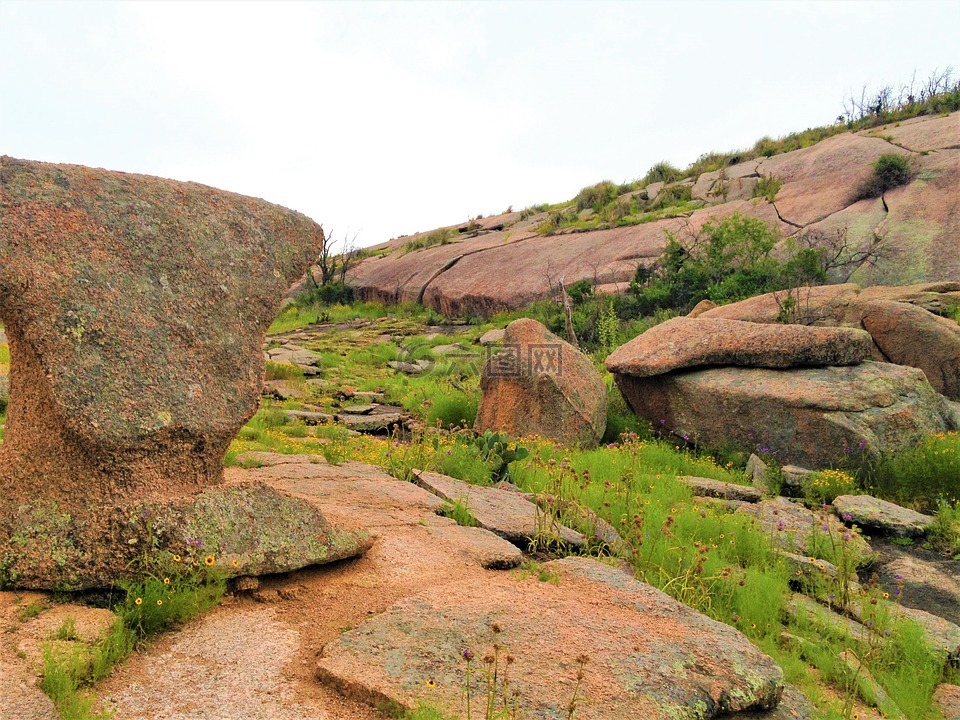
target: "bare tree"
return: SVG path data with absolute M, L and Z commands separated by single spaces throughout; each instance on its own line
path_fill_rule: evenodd
M 358 249 L 356 245 L 356 239 L 359 233 L 355 233 L 351 236 L 345 234 L 340 242 L 336 240 L 335 234 L 332 230 L 329 234 L 324 233 L 324 239 L 319 252 L 316 264 L 320 271 L 320 285 L 327 285 L 337 280 L 343 282 L 350 266 L 358 254 Z M 337 249 L 338 243 L 342 247 Z

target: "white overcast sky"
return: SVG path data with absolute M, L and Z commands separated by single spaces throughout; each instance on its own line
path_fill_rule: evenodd
M 600 179 L 632 180 L 663 158 L 683 167 L 703 152 L 749 146 L 757 139 L 828 123 L 840 113 L 844 96 L 866 84 L 898 83 L 951 64 L 960 72 L 960 1 L 946 2 L 503 2 L 102 3 L 0 2 L 0 154 L 53 162 L 75 163 L 199 182 L 255 196 L 304 212 L 340 236 L 349 230 L 361 245 L 534 203 L 561 201 Z

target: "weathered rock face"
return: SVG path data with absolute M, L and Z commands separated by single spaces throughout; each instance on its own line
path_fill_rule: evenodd
M 960 399 L 960 324 L 950 319 L 940 317 L 920 307 L 908 303 L 879 300 L 864 302 L 861 314 L 861 322 L 881 351 L 891 362 L 922 369 L 933 387 L 942 394 L 954 400 Z
M 762 451 L 775 455 L 777 461 L 811 467 L 833 466 L 840 460 L 856 460 L 876 456 L 879 452 L 911 445 L 930 434 L 951 429 L 951 416 L 945 399 L 936 393 L 919 370 L 885 363 L 867 362 L 857 366 L 778 370 L 733 367 L 679 372 L 646 379 L 616 374 L 617 384 L 635 412 L 701 444 L 716 446 L 730 440 L 746 451 Z
M 758 217 L 777 228 L 785 238 L 815 231 L 830 239 L 840 230 L 853 248 L 873 246 L 879 238 L 882 257 L 876 265 L 858 268 L 852 279 L 861 284 L 897 284 L 960 279 L 960 195 L 960 112 L 944 117 L 927 117 L 858 132 L 837 135 L 810 147 L 770 157 L 753 159 L 689 180 L 694 200 L 705 204 L 688 218 L 696 229 L 706 221 L 735 211 Z M 391 240 L 352 269 L 349 279 L 363 298 L 387 300 L 421 300 L 428 306 L 449 314 L 488 314 L 499 309 L 514 308 L 551 295 L 550 277 L 563 277 L 568 284 L 584 279 L 615 292 L 625 292 L 639 265 L 648 265 L 658 257 L 667 243 L 665 231 L 677 231 L 682 221 L 674 218 L 623 227 L 601 227 L 587 232 L 560 232 L 542 235 L 537 230 L 549 220 L 549 212 L 537 213 L 508 213 L 479 221 L 472 227 L 451 228 L 450 242 L 410 251 L 406 243 L 425 239 L 430 232 Z M 908 156 L 917 172 L 914 180 L 875 199 L 853 202 L 854 189 L 869 175 L 877 158 L 890 152 Z M 773 200 L 751 197 L 760 177 L 775 178 L 783 184 Z M 660 182 L 639 191 L 652 199 L 664 189 Z
M 798 325 L 769 325 L 725 319 L 677 317 L 653 327 L 616 350 L 607 358 L 606 365 L 611 372 L 639 377 L 646 377 L 691 367 L 730 365 L 741 367 L 790 368 L 856 364 L 871 357 L 872 345 L 870 335 L 864 331 L 851 328 L 817 328 Z
M 871 336 L 876 347 L 874 358 L 922 369 L 933 387 L 952 400 L 960 400 L 960 326 L 954 320 L 940 316 L 960 306 L 960 282 L 941 282 L 899 287 L 877 286 L 865 288 L 852 284 L 797 289 L 793 292 L 797 300 L 796 321 L 812 325 L 846 325 L 865 329 Z M 780 325 L 778 319 L 785 292 L 767 294 L 707 311 L 701 319 L 721 319 Z
M 542 565 L 544 571 L 557 573 L 560 582 L 554 584 L 490 574 L 457 584 L 448 584 L 400 601 L 325 647 L 318 665 L 318 678 L 352 696 L 376 704 L 387 700 L 412 709 L 428 690 L 430 700 L 466 718 L 464 650 L 474 653 L 471 696 L 474 716 L 482 716 L 486 701 L 481 658 L 495 643 L 517 660 L 509 666 L 510 689 L 522 717 L 564 717 L 580 667 L 584 670 L 575 715 L 586 720 L 635 717 L 656 720 L 684 718 L 740 717 L 740 711 L 775 708 L 783 691 L 782 671 L 734 628 L 711 620 L 622 571 L 588 558 L 571 557 Z M 582 667 L 578 658 L 588 658 Z
M 0 454 L 0 494 L 15 512 L 0 515 L 0 565 L 14 575 L 26 573 L 9 554 L 8 538 L 25 529 L 11 524 L 33 518 L 37 526 L 66 522 L 61 534 L 68 536 L 74 523 L 130 502 L 185 497 L 222 481 L 222 461 L 227 444 L 256 407 L 263 367 L 261 343 L 285 290 L 307 267 L 323 237 L 321 227 L 302 215 L 268 203 L 199 185 L 75 166 L 43 164 L 4 157 L 0 159 L 0 318 L 4 322 L 11 350 L 10 402 L 5 439 Z M 74 569 L 51 570 L 46 581 L 54 585 L 73 576 Z M 86 538 L 93 543 L 104 526 L 91 522 Z M 92 568 L 101 560 L 84 556 Z
M 934 521 L 932 517 L 868 495 L 843 495 L 834 499 L 833 505 L 840 516 L 861 526 L 899 537 L 921 537 Z
M 568 444 L 587 446 L 595 445 L 603 435 L 606 424 L 607 397 L 605 384 L 589 358 L 533 320 L 523 319 L 512 322 L 506 329 L 503 350 L 488 360 L 483 367 L 481 382 L 482 397 L 474 427 L 481 432 L 486 430 L 503 431 L 515 436 L 537 434 Z

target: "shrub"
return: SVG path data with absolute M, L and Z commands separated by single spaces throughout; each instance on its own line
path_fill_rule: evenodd
M 431 232 L 424 236 L 407 242 L 403 247 L 404 252 L 410 252 L 431 247 L 437 245 L 442 245 L 449 244 L 454 233 L 453 228 L 441 228 Z
M 545 204 L 535 204 L 523 209 L 520 213 L 520 221 L 525 220 L 541 212 L 544 212 L 548 210 L 550 206 L 544 203 Z
M 857 490 L 857 483 L 854 477 L 844 472 L 837 470 L 824 470 L 810 475 L 804 483 L 802 488 L 805 499 L 812 504 L 817 505 L 830 504 L 837 496 L 852 494 Z
M 581 279 L 566 287 L 566 291 L 575 305 L 582 304 L 586 298 L 593 295 L 593 286 L 589 280 Z
M 583 188 L 578 194 L 575 199 L 576 209 L 579 211 L 590 208 L 598 212 L 606 205 L 616 199 L 619 190 L 618 186 L 609 181 L 602 181 L 594 185 Z
M 873 173 L 857 189 L 854 200 L 859 200 L 879 197 L 891 189 L 908 183 L 913 175 L 909 159 L 901 154 L 889 153 L 880 156 L 873 165 Z
M 353 302 L 354 298 L 354 289 L 342 281 L 338 280 L 319 286 L 314 293 L 315 299 L 322 303 L 327 305 L 346 304 Z
M 662 189 L 654 201 L 648 205 L 648 210 L 653 211 L 658 210 L 692 201 L 692 188 L 688 185 L 668 185 Z
M 754 198 L 766 198 L 770 203 L 774 202 L 777 194 L 783 183 L 776 176 L 766 176 L 762 175 L 754 188 L 753 195 Z
M 646 185 L 657 182 L 669 183 L 674 182 L 682 177 L 683 173 L 673 165 L 666 161 L 661 161 L 652 166 L 641 181 L 641 185 Z

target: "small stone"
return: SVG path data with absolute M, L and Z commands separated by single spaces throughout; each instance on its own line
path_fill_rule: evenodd
M 260 586 L 260 579 L 254 576 L 242 576 L 234 578 L 231 582 L 235 591 L 246 592 L 257 590 Z
M 284 413 L 290 419 L 296 421 L 301 421 L 308 425 L 318 425 L 330 423 L 334 421 L 334 416 L 330 414 L 321 412 L 294 410 L 285 410 Z
M 281 601 L 281 597 L 278 591 L 274 589 L 260 589 L 262 590 L 257 590 L 252 593 L 252 597 L 257 603 L 270 604 Z
M 742 485 L 693 476 L 679 476 L 678 480 L 689 487 L 696 494 L 702 496 L 753 503 L 759 502 L 763 497 L 763 493 L 754 487 Z
M 341 408 L 340 412 L 355 415 L 370 415 L 378 406 L 371 404 L 367 404 L 365 405 L 359 405 L 349 406 Z
M 486 346 L 498 344 L 502 344 L 504 340 L 505 329 L 492 329 L 483 334 L 479 339 L 479 345 Z
M 767 466 L 756 454 L 751 454 L 746 465 L 745 470 L 746 474 L 750 477 L 755 487 L 767 490 Z

